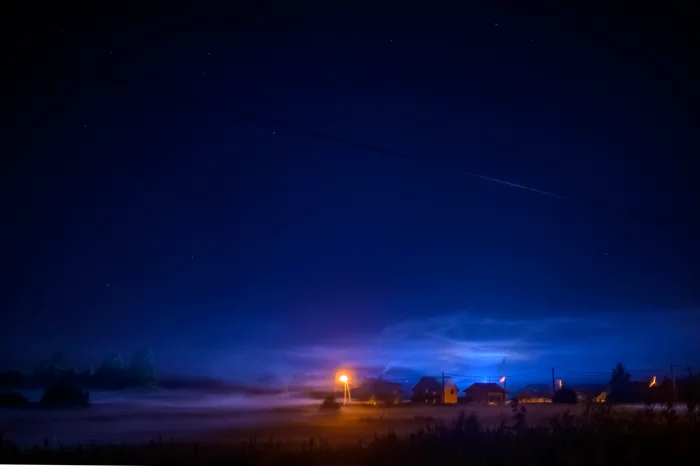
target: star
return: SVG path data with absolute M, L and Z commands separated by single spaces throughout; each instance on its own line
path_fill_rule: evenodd
M 273 130 L 272 135 L 275 135 L 277 133 L 274 131 Z
M 500 27 L 499 24 L 500 23 L 495 22 L 492 24 L 496 27 Z
M 106 286 L 109 287 L 110 287 L 110 285 L 108 282 Z

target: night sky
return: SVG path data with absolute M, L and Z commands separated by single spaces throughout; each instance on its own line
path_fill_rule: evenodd
M 214 376 L 251 381 L 274 377 L 325 380 L 341 367 L 368 373 L 447 373 L 481 376 L 562 370 L 607 373 L 619 359 L 636 369 L 700 363 L 700 275 L 697 108 L 697 57 L 691 49 L 695 28 L 684 11 L 649 10 L 516 8 L 450 0 L 285 6 L 296 2 L 232 2 L 236 7 L 148 10 L 138 4 L 24 11 L 6 19 L 2 177 L 3 193 L 3 320 L 0 330 L 1 366 L 30 369 L 58 349 L 74 364 L 98 362 L 113 351 L 128 356 L 144 345 L 153 348 L 160 373 Z M 556 194 L 564 199 L 474 177 L 474 173 Z

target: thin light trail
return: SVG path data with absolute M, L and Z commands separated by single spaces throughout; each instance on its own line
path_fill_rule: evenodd
M 424 164 L 429 162 L 395 151 L 348 139 L 335 135 L 291 124 L 250 112 L 236 112 L 243 116 L 248 117 L 297 132 L 310 134 L 327 140 L 364 149 L 372 152 L 376 152 L 393 157 Z M 469 171 L 460 170 L 459 173 L 475 178 L 500 184 L 552 197 L 563 200 L 570 200 L 565 196 L 496 178 Z M 446 166 L 442 168 L 451 168 Z

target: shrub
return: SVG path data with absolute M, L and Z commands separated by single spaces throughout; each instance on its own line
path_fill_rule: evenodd
M 56 407 L 70 407 L 89 406 L 89 392 L 69 385 L 58 385 L 53 387 L 46 389 L 41 399 L 40 404 L 43 407 L 51 408 Z
M 5 393 L 0 393 L 0 407 L 7 408 L 18 408 L 27 407 L 31 405 L 31 404 L 27 398 L 21 394 L 16 392 L 7 392 Z
M 336 401 L 334 396 L 330 395 L 325 398 L 321 404 L 321 409 L 324 410 L 336 410 L 340 409 L 341 405 L 341 404 Z
M 553 403 L 570 404 L 577 404 L 577 396 L 575 391 L 567 387 L 563 387 L 557 391 L 554 395 L 552 399 Z

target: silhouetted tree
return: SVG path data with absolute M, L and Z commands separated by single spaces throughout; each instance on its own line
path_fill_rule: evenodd
M 628 383 L 631 378 L 630 374 L 627 372 L 624 366 L 621 362 L 618 362 L 614 368 L 613 367 L 610 383 L 611 385 Z
M 135 352 L 129 368 L 130 375 L 134 380 L 135 383 L 142 386 L 147 386 L 154 385 L 156 381 L 156 375 L 153 351 L 149 348 Z
M 109 356 L 95 372 L 92 378 L 92 384 L 94 387 L 108 389 L 120 389 L 125 387 L 126 383 L 126 373 L 123 360 L 119 353 L 114 353 Z
M 629 401 L 630 380 L 631 376 L 626 370 L 624 366 L 621 362 L 618 362 L 616 366 L 613 368 L 608 389 L 607 401 L 612 403 Z
M 575 391 L 570 388 L 566 387 L 562 387 L 553 395 L 552 399 L 553 403 L 570 404 L 577 404 L 577 395 Z
M 119 353 L 114 353 L 109 356 L 105 360 L 102 365 L 101 368 L 105 370 L 118 372 L 124 370 L 124 361 Z

